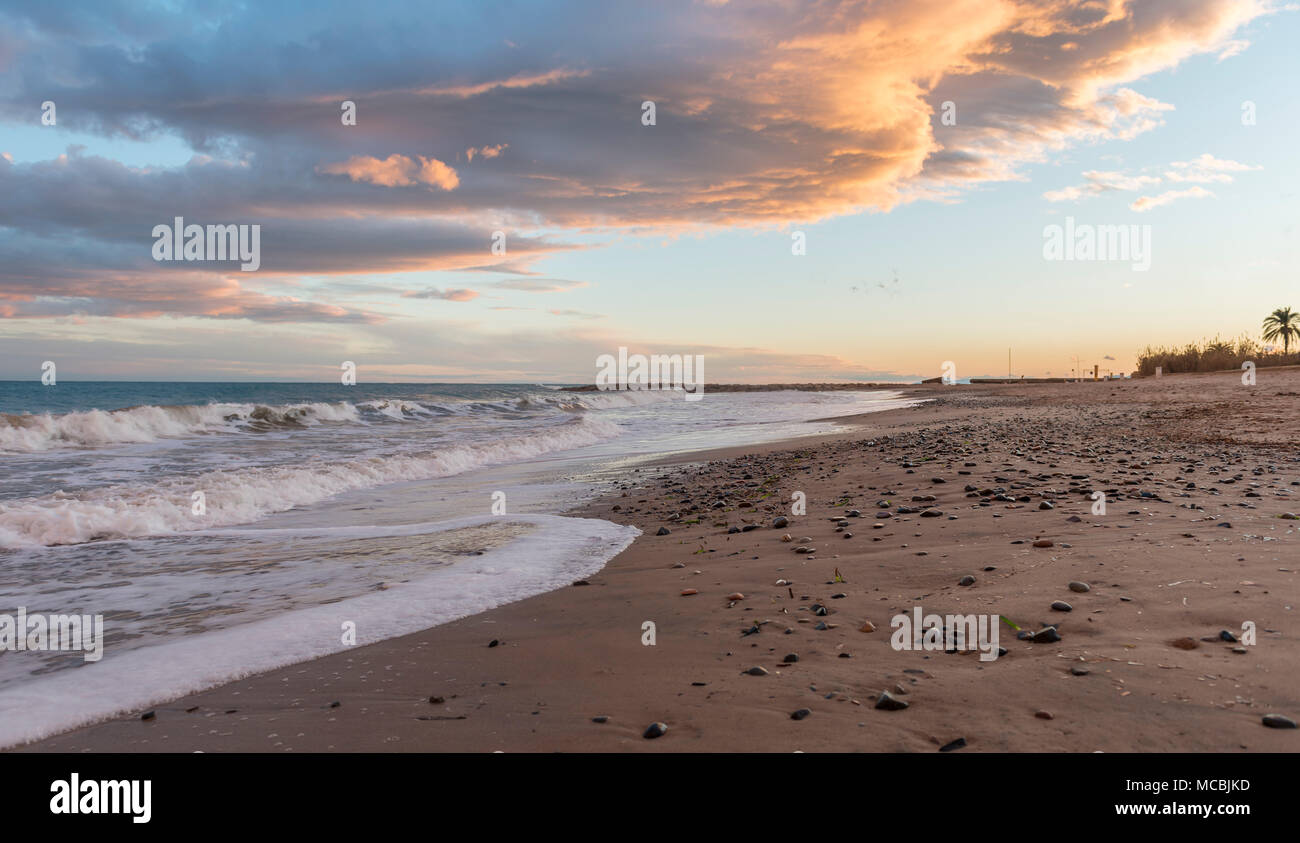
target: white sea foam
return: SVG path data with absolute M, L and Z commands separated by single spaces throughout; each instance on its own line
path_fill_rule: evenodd
M 0 501 L 0 548 L 81 543 L 92 540 L 170 534 L 253 522 L 277 512 L 319 502 L 340 493 L 401 482 L 446 477 L 486 465 L 527 459 L 551 452 L 589 445 L 618 436 L 621 430 L 610 422 L 587 415 L 529 434 L 447 446 L 426 451 L 378 457 L 334 461 L 322 456 L 310 461 L 273 466 L 214 471 L 194 476 L 169 476 L 150 481 L 94 488 L 73 494 L 58 492 L 46 496 Z M 192 514 L 192 494 L 202 491 L 207 513 Z
M 91 410 L 58 414 L 0 414 L 0 451 L 19 452 L 39 452 L 68 447 L 92 448 L 120 444 L 135 444 L 210 433 L 314 426 L 323 422 L 356 422 L 361 418 L 356 407 L 345 402 L 333 403 L 306 403 L 273 406 L 223 403 L 169 406 L 146 405 L 111 411 Z
M 348 649 L 342 642 L 344 621 L 355 622 L 358 646 L 408 634 L 558 588 L 597 572 L 639 534 L 638 529 L 601 520 L 542 515 L 510 516 L 510 521 L 535 524 L 535 529 L 505 545 L 437 570 L 418 580 L 333 603 L 291 611 L 275 617 L 117 653 L 108 648 L 102 660 L 40 677 L 0 692 L 0 748 L 30 741 L 123 713 L 137 710 L 249 675 Z M 480 524 L 493 519 L 478 516 L 448 522 L 391 528 L 360 527 L 295 531 L 304 535 L 377 536 L 435 532 Z

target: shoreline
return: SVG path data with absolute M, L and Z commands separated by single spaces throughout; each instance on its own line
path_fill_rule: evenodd
M 1300 628 L 1288 596 L 1298 593 L 1295 523 L 1277 517 L 1300 509 L 1300 465 L 1289 420 L 1300 410 L 1300 373 L 1262 370 L 1252 393 L 1232 373 L 1076 384 L 912 386 L 907 393 L 936 402 L 833 420 L 852 429 L 758 445 L 673 455 L 654 462 L 653 481 L 563 513 L 636 526 L 643 534 L 588 580 L 436 627 L 262 673 L 162 704 L 146 722 L 137 711 L 9 751 L 933 751 L 963 737 L 966 751 L 1297 751 L 1300 731 L 1263 729 L 1262 714 L 1300 715 L 1300 683 L 1290 669 Z M 1002 627 L 1006 656 L 985 664 L 970 655 L 893 651 L 889 618 L 918 604 L 936 612 L 992 612 L 1028 628 L 1059 623 L 1060 643 L 1029 644 Z M 876 500 L 889 498 L 891 511 L 932 493 L 943 518 L 902 512 L 877 520 Z M 1202 640 L 1255 621 L 1259 642 L 1236 654 L 1228 643 Z M 1084 486 L 1117 490 L 1106 516 L 1092 516 Z M 874 710 L 875 696 L 885 689 L 910 705 L 903 711 Z M 794 554 L 783 533 L 810 538 L 820 553 Z M 995 486 L 1029 501 L 984 501 L 978 492 Z M 663 739 L 644 740 L 641 733 L 656 720 L 669 726 Z M 789 516 L 793 491 L 807 496 L 807 515 Z M 843 533 L 829 518 L 860 509 Z M 646 620 L 656 624 L 655 646 L 641 644 Z M 807 610 L 817 601 L 829 607 L 823 622 Z M 769 526 L 778 514 L 791 518 L 788 530 Z M 1086 594 L 1068 590 L 1069 581 L 1088 582 Z M 1069 613 L 1049 609 L 1059 599 L 1073 604 Z M 729 535 L 747 522 L 761 526 Z

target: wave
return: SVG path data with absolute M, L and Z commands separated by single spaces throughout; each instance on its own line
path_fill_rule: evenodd
M 312 426 L 325 422 L 356 422 L 362 418 L 356 406 L 345 402 L 272 405 L 216 403 L 204 405 L 145 405 L 110 411 L 94 410 L 71 412 L 59 415 L 43 414 L 0 414 L 0 451 L 19 452 L 40 452 L 60 448 L 93 448 L 113 445 L 147 443 L 166 438 L 176 438 L 220 432 L 286 430 Z
M 213 403 L 202 405 L 144 405 L 115 410 L 89 410 L 55 414 L 0 414 L 0 453 L 37 453 L 62 449 L 91 449 L 217 434 L 290 432 L 326 424 L 362 424 L 376 422 L 431 420 L 449 416 L 488 416 L 512 419 L 527 418 L 529 413 L 550 411 L 570 413 L 633 407 L 681 397 L 671 392 L 630 391 L 556 395 L 548 393 L 496 401 L 446 399 L 420 402 L 407 399 L 375 399 L 359 402 L 322 402 L 273 405 L 245 403 Z
M 600 520 L 544 515 L 517 515 L 508 519 L 536 527 L 505 545 L 436 570 L 419 579 L 329 604 L 296 609 L 268 618 L 121 652 L 109 648 L 102 661 L 43 676 L 0 692 L 0 749 L 37 739 L 128 711 L 135 711 L 235 679 L 348 649 L 339 636 L 343 621 L 353 622 L 359 646 L 412 633 L 558 588 L 597 573 L 641 532 L 635 528 Z M 489 516 L 389 528 L 325 528 L 298 532 L 316 538 L 362 534 L 398 536 L 442 532 L 493 521 Z M 238 533 L 255 540 L 260 531 L 248 530 Z
M 165 477 L 148 484 L 113 485 L 74 494 L 59 492 L 45 496 L 0 502 L 0 547 L 13 548 L 58 545 L 186 532 L 254 522 L 275 513 L 318 502 L 341 493 L 395 483 L 447 477 L 490 464 L 510 462 L 605 441 L 621 434 L 618 426 L 599 418 L 581 416 L 536 433 L 486 442 L 451 445 L 433 451 L 340 461 L 321 460 L 280 466 L 214 471 L 194 476 Z M 201 516 L 192 512 L 195 492 L 202 492 L 205 511 Z

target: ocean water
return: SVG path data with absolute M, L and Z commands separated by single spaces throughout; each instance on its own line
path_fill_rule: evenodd
M 88 663 L 80 652 L 0 651 L 0 747 L 259 671 L 348 648 L 348 624 L 357 645 L 412 632 L 562 586 L 595 572 L 636 537 L 635 528 L 561 515 L 575 504 L 628 482 L 628 474 L 663 454 L 768 441 L 835 430 L 831 418 L 915 404 L 889 391 L 710 393 L 695 403 L 674 392 L 564 392 L 542 385 L 381 384 L 58 383 L 0 382 L 0 612 L 103 615 L 103 659 Z

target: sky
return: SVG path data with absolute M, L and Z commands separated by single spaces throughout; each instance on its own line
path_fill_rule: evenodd
M 9 2 L 0 7 L 0 379 L 40 379 L 43 361 L 55 361 L 60 380 L 337 380 L 341 361 L 355 361 L 360 381 L 592 382 L 602 353 L 703 354 L 708 382 L 883 381 L 938 377 L 950 361 L 956 376 L 1066 376 L 1076 367 L 1128 373 L 1143 346 L 1252 335 L 1275 307 L 1300 307 L 1297 268 L 1300 124 L 1300 6 L 1280 0 L 828 0 L 391 3 L 245 2 Z M 188 225 L 260 225 L 260 262 L 253 272 L 230 260 L 156 260 L 154 229 L 179 217 Z M 1124 229 L 1127 253 L 1047 252 L 1054 226 L 1080 237 Z

